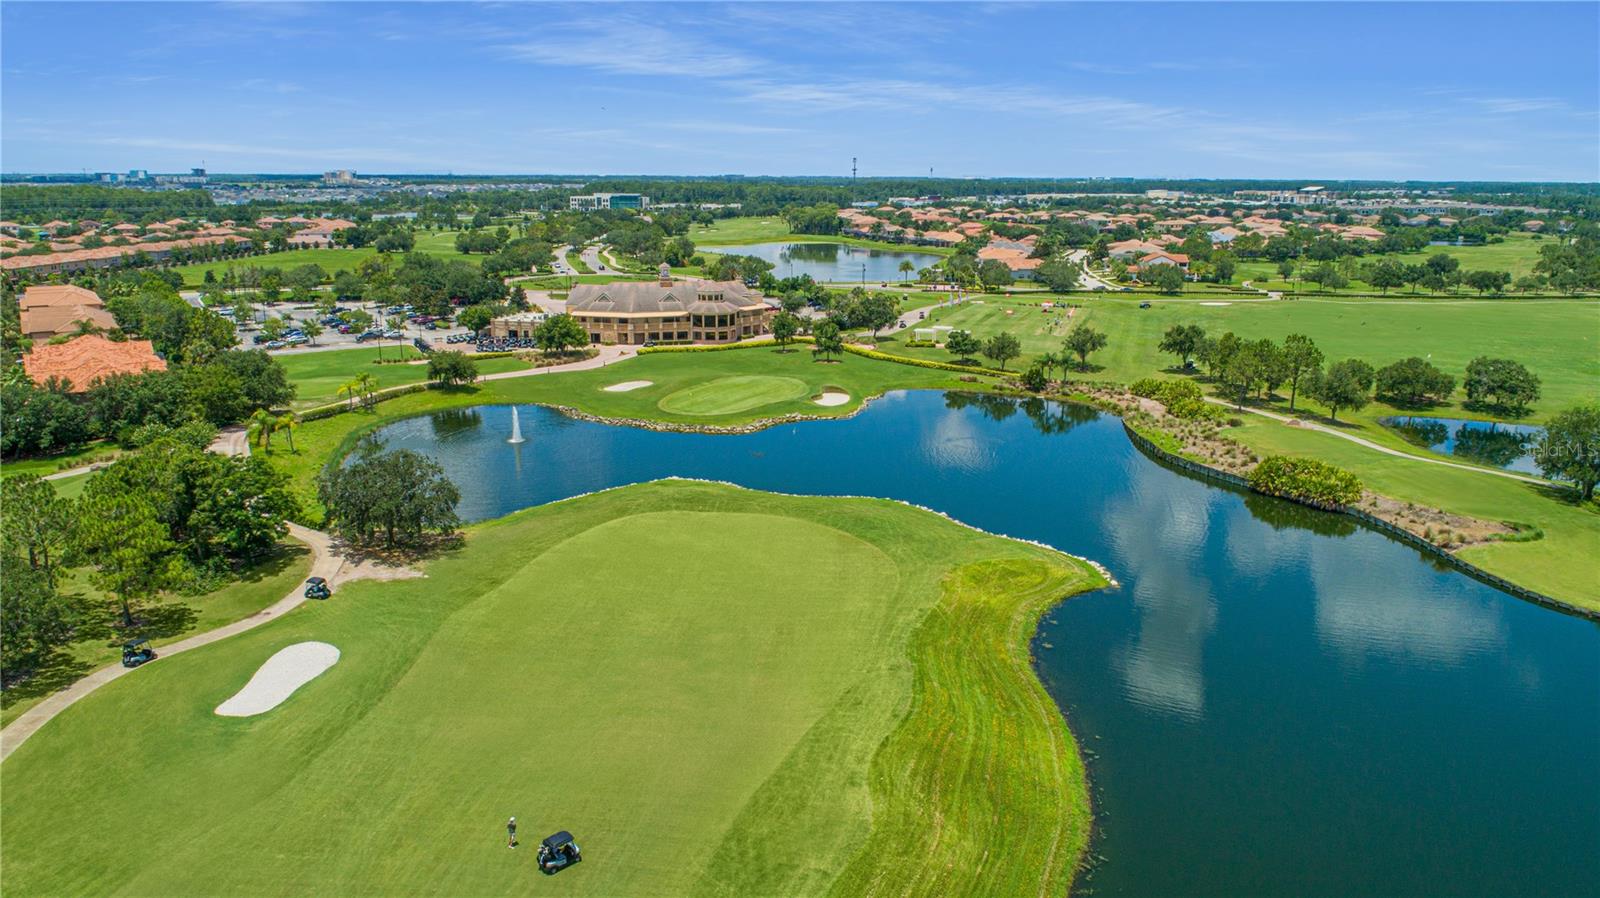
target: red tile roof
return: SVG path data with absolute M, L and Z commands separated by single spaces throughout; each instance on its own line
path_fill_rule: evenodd
M 150 340 L 134 340 L 115 342 L 97 335 L 84 335 L 60 344 L 39 346 L 21 358 L 26 372 L 37 383 L 43 383 L 54 376 L 71 382 L 70 392 L 85 392 L 95 379 L 116 374 L 167 370 L 166 362 L 154 353 Z

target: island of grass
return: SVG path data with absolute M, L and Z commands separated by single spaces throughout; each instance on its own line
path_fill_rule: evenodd
M 701 482 L 661 481 L 551 504 L 468 529 L 463 547 L 427 563 L 425 580 L 349 584 L 329 603 L 310 603 L 271 625 L 158 663 L 109 685 L 63 713 L 0 766 L 5 894 L 415 894 L 510 894 L 537 887 L 575 895 L 1065 895 L 1091 825 L 1083 767 L 1062 716 L 1032 672 L 1028 643 L 1041 613 L 1060 599 L 1106 582 L 1089 564 L 1041 547 L 980 533 L 933 514 L 888 501 L 780 496 Z M 227 719 L 212 712 L 280 648 L 311 639 L 339 647 L 341 662 L 265 715 Z M 538 880 L 527 851 L 506 851 L 501 824 L 515 813 L 527 843 L 562 828 L 578 835 L 586 862 L 553 880 Z M 104 839 L 95 829 L 127 812 L 138 820 Z

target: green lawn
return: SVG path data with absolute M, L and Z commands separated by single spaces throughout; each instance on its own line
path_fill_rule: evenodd
M 318 264 L 331 275 L 340 269 L 353 270 L 363 261 L 378 254 L 372 247 L 355 248 L 334 247 L 322 249 L 299 249 L 229 260 L 195 263 L 176 267 L 186 286 L 196 287 L 203 283 L 205 271 L 212 270 L 220 278 L 224 269 L 253 267 L 287 269 L 307 264 Z M 414 251 L 445 257 L 470 260 L 483 256 L 464 255 L 456 251 L 454 243 L 456 232 L 452 231 L 418 232 Z
M 93 610 L 78 627 L 78 639 L 57 652 L 32 678 L 5 690 L 0 700 L 0 726 L 6 725 L 48 695 L 100 667 L 119 662 L 121 644 L 134 637 L 149 637 L 157 647 L 247 617 L 283 598 L 304 580 L 311 565 L 310 551 L 297 542 L 287 541 L 273 554 L 243 571 L 236 580 L 217 590 L 197 596 L 167 595 L 137 608 L 143 622 L 131 631 L 114 626 L 121 604 L 90 584 L 87 569 L 68 569 L 59 583 L 62 594 L 80 596 Z M 78 492 L 90 474 L 75 479 Z
M 232 639 L 158 663 L 102 688 L 38 733 L 0 768 L 2 886 L 8 895 L 558 894 L 577 895 L 1065 894 L 1086 842 L 1090 817 L 1082 766 L 1061 716 L 1033 674 L 1026 644 L 1042 611 L 1059 598 L 1103 582 L 1089 567 L 1047 550 L 977 533 L 930 514 L 884 501 L 783 497 L 709 484 L 670 481 L 626 488 L 529 510 L 470 530 L 465 548 L 427 564 L 427 579 L 347 585 L 337 596 Z M 342 660 L 275 710 L 254 718 L 223 719 L 211 712 L 280 647 L 313 638 L 339 646 Z M 532 848 L 547 831 L 571 829 L 585 849 L 586 862 L 549 880 L 533 870 Z M 104 833 L 107 812 L 136 810 L 139 824 Z M 524 848 L 507 851 L 502 823 L 517 814 Z
M 1369 264 L 1380 260 L 1391 259 L 1407 265 L 1421 264 L 1431 255 L 1442 253 L 1458 258 L 1462 271 L 1481 270 L 1507 271 L 1515 279 L 1532 273 L 1539 258 L 1539 247 L 1556 243 L 1552 238 L 1535 238 L 1530 234 L 1513 233 L 1506 235 L 1504 242 L 1477 246 L 1430 246 L 1417 253 L 1394 253 L 1369 255 L 1356 260 L 1361 264 Z M 1277 263 L 1263 260 L 1246 260 L 1239 263 L 1235 281 L 1248 280 L 1262 289 L 1304 292 L 1308 290 L 1323 290 L 1318 285 L 1298 282 L 1290 283 L 1281 279 L 1277 272 Z M 1351 284 L 1339 292 L 1379 293 L 1378 289 L 1353 278 Z M 1410 295 L 1411 287 L 1390 290 L 1389 295 Z M 1301 261 L 1298 266 L 1302 272 L 1314 267 L 1316 263 Z M 1461 296 L 1475 296 L 1475 292 L 1463 286 Z
M 1316 457 L 1356 473 L 1371 490 L 1400 499 L 1485 519 L 1535 525 L 1543 531 L 1543 538 L 1526 542 L 1507 542 L 1462 551 L 1462 557 L 1496 574 L 1533 589 L 1585 607 L 1600 609 L 1600 582 L 1594 575 L 1593 559 L 1600 557 L 1600 505 L 1579 506 L 1568 491 L 1386 455 L 1325 433 L 1289 427 L 1247 414 L 1245 426 L 1228 430 L 1229 435 L 1263 455 L 1280 454 Z
M 41 476 L 99 461 L 112 459 L 122 451 L 114 442 L 97 440 L 75 449 L 51 455 L 25 458 L 0 462 L 0 476 L 18 476 L 30 474 Z
M 410 345 L 387 345 L 380 348 L 364 348 L 278 355 L 277 359 L 283 365 L 296 389 L 295 408 L 303 408 L 325 404 L 343 398 L 338 392 L 339 388 L 364 373 L 372 374 L 381 389 L 427 380 L 427 364 L 373 364 L 380 354 L 386 359 L 395 358 L 422 359 L 422 354 Z M 480 374 L 486 374 L 525 369 L 528 364 L 514 357 L 474 360 Z
M 564 260 L 571 270 L 580 275 L 595 273 L 582 258 L 579 250 L 575 249 L 564 254 Z
M 1164 330 L 1177 323 L 1198 323 L 1214 336 L 1231 329 L 1243 337 L 1281 339 L 1293 332 L 1311 336 L 1330 360 L 1359 356 L 1378 367 L 1411 355 L 1427 357 L 1460 381 L 1469 360 L 1482 355 L 1517 358 L 1542 379 L 1543 395 L 1529 420 L 1537 421 L 1580 401 L 1600 397 L 1600 302 L 1589 300 L 1362 300 L 1304 299 L 1292 301 L 1214 300 L 1228 305 L 1202 305 L 1203 300 L 1144 298 L 1131 299 L 1075 295 L 1069 300 L 1083 304 L 1072 323 L 1083 321 L 1108 334 L 1108 347 L 1091 358 L 1097 369 L 1073 377 L 1128 382 L 1164 371 L 1176 361 L 1156 350 Z M 921 325 L 946 324 L 986 337 L 1005 329 L 1020 336 L 1025 356 L 1011 365 L 1020 368 L 1043 352 L 1059 350 L 1068 326 L 1063 313 L 1042 313 L 1037 301 L 986 297 L 983 302 L 933 310 Z M 901 347 L 910 330 L 899 332 L 881 349 L 913 357 L 948 360 L 952 357 L 941 349 Z M 1373 417 L 1394 412 L 1376 403 L 1367 413 Z M 1439 411 L 1459 415 L 1460 390 L 1455 403 Z M 1150 309 L 1137 308 L 1140 301 L 1151 301 Z

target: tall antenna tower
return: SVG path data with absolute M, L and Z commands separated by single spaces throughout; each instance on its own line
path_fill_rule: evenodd
M 852 156 L 852 186 L 855 186 L 857 178 L 857 158 Z

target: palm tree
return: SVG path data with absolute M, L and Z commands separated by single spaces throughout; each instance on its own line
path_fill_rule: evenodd
M 287 412 L 275 419 L 274 430 L 282 430 L 285 434 L 291 454 L 295 452 L 293 437 L 294 431 L 300 426 L 300 422 L 294 412 Z
M 903 280 L 908 280 L 911 273 L 915 271 L 915 265 L 908 259 L 903 261 L 899 264 L 898 269 L 903 275 Z
M 249 435 L 252 441 L 259 443 L 264 450 L 270 452 L 270 440 L 278 419 L 267 410 L 263 408 L 255 411 L 249 419 Z
M 357 387 L 361 394 L 364 405 L 372 406 L 372 399 L 377 387 L 377 381 L 370 373 L 364 372 L 357 377 L 355 382 Z
M 338 388 L 337 393 L 345 395 L 348 399 L 352 410 L 354 407 L 355 401 L 361 390 L 361 384 L 358 378 L 353 380 L 342 385 Z

